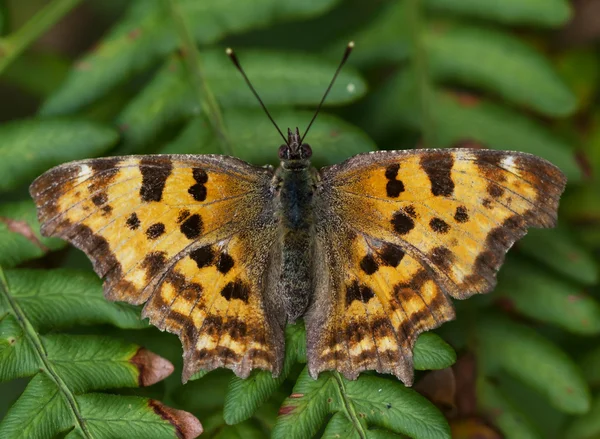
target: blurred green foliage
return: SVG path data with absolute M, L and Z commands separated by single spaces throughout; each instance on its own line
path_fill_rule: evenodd
M 69 0 L 0 1 L 0 248 L 0 437 L 52 438 L 57 437 L 193 437 L 181 427 L 190 418 L 155 401 L 189 412 L 202 421 L 207 437 L 349 437 L 474 438 L 483 433 L 510 438 L 600 439 L 600 311 L 598 279 L 600 240 L 600 107 L 599 103 L 600 55 L 597 41 L 569 41 L 561 31 L 575 12 L 568 0 L 386 0 L 365 3 L 358 0 L 251 0 L 203 2 L 188 0 L 77 1 Z M 456 303 L 458 320 L 420 337 L 415 349 L 416 389 L 408 389 L 390 377 L 366 373 L 353 383 L 331 372 L 314 381 L 306 375 L 305 331 L 301 324 L 287 327 L 285 372 L 277 380 L 258 370 L 244 381 L 223 370 L 198 375 L 184 387 L 180 383 L 181 351 L 178 339 L 139 322 L 137 309 L 105 301 L 86 257 L 58 240 L 43 238 L 26 188 L 34 177 L 54 165 L 84 157 L 145 153 L 218 153 L 228 150 L 253 164 L 276 164 L 279 137 L 223 51 L 234 46 L 244 68 L 281 127 L 307 126 L 348 40 L 355 40 L 356 49 L 342 72 L 310 134 L 316 166 L 336 163 L 356 153 L 378 149 L 466 146 L 525 151 L 544 157 L 559 166 L 569 178 L 557 230 L 534 230 L 511 250 L 493 293 Z M 174 363 L 175 373 L 145 390 L 131 358 L 141 345 Z M 31 46 L 53 24 L 55 29 Z M 187 36 L 198 44 L 191 48 Z

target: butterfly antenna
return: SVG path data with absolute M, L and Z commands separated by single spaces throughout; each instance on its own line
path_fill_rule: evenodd
M 242 68 L 237 57 L 234 52 L 231 48 L 227 48 L 226 53 L 240 72 L 245 80 L 247 84 L 257 99 L 270 120 L 273 124 L 283 139 L 286 145 L 288 145 L 288 141 L 276 123 L 263 102 L 253 86 L 250 81 L 246 74 Z
M 321 100 L 317 108 L 313 117 L 305 131 L 301 139 L 300 143 L 301 145 L 313 123 L 319 113 L 322 106 L 336 79 L 341 70 L 348 58 L 354 47 L 354 42 L 350 41 L 347 46 L 341 61 L 332 79 Z

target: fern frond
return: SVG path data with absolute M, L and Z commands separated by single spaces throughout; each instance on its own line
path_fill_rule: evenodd
M 137 318 L 135 307 L 111 304 L 103 299 L 99 281 L 89 276 L 63 270 L 52 271 L 16 270 L 5 272 L 0 269 L 0 382 L 22 377 L 32 377 L 24 392 L 0 423 L 0 436 L 4 438 L 49 438 L 70 431 L 69 437 L 93 438 L 98 437 L 113 437 L 110 432 L 120 431 L 119 436 L 167 438 L 177 436 L 194 437 L 201 432 L 201 425 L 192 415 L 164 407 L 156 401 L 140 398 L 101 395 L 89 392 L 111 388 L 145 386 L 154 384 L 172 373 L 173 367 L 170 362 L 137 345 L 103 336 L 83 335 L 44 334 L 44 330 L 68 327 L 78 323 L 112 323 L 124 328 L 145 327 Z M 143 436 L 144 429 L 153 432 L 150 436 Z

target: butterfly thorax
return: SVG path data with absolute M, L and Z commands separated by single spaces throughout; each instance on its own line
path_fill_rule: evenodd
M 301 143 L 297 128 L 295 134 L 288 130 L 288 143 L 280 147 L 279 154 L 281 165 L 276 172 L 274 181 L 276 197 L 279 233 L 279 244 L 281 249 L 280 272 L 277 290 L 282 297 L 288 321 L 292 322 L 304 314 L 312 292 L 311 278 L 314 243 L 313 195 L 317 179 L 317 173 L 310 163 L 311 150 L 309 146 Z

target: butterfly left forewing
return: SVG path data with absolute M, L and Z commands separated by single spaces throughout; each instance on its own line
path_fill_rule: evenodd
M 407 383 L 412 379 L 412 347 L 418 333 L 435 327 L 454 316 L 448 297 L 462 298 L 489 291 L 495 286 L 495 275 L 511 245 L 526 233 L 526 227 L 549 227 L 555 225 L 558 200 L 564 188 L 565 178 L 558 169 L 546 161 L 527 154 L 497 151 L 459 149 L 445 150 L 384 151 L 356 156 L 342 164 L 321 170 L 322 183 L 318 192 L 317 231 L 323 258 L 329 261 L 330 269 L 323 273 L 334 293 L 331 300 L 323 288 L 317 289 L 317 298 L 307 316 L 309 366 L 313 375 L 321 370 L 338 369 L 351 378 L 357 375 L 351 371 L 370 369 L 393 373 Z M 392 360 L 384 361 L 392 335 L 396 337 L 401 363 L 395 366 Z M 396 267 L 386 261 L 385 252 L 390 249 L 404 254 Z M 318 324 L 327 328 L 318 335 Z M 385 345 L 379 346 L 378 339 L 386 340 Z
M 255 366 L 278 373 L 281 366 L 283 336 L 280 319 L 277 314 L 268 312 L 275 302 L 265 293 L 263 284 L 276 225 L 267 212 L 272 209 L 269 196 L 271 172 L 229 157 L 172 155 L 105 158 L 69 163 L 50 170 L 35 181 L 30 190 L 37 205 L 43 235 L 65 238 L 85 252 L 93 262 L 95 270 L 104 280 L 105 295 L 112 300 L 121 300 L 136 304 L 146 303 L 144 313 L 155 326 L 180 335 L 185 353 L 184 379 L 198 370 L 224 366 L 233 369 L 239 376 L 247 376 Z

